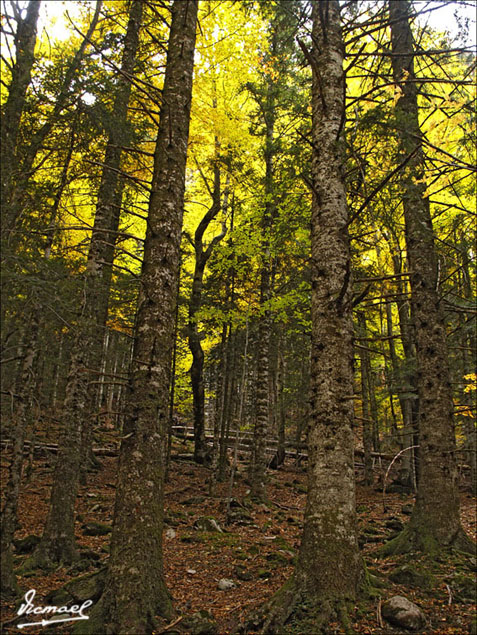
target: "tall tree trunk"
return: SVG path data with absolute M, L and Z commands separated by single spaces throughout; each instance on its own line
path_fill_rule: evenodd
M 123 441 L 121 445 L 110 557 L 104 593 L 91 616 L 90 632 L 134 633 L 139 635 L 152 633 L 156 614 L 169 617 L 172 611 L 171 600 L 164 581 L 162 545 L 164 478 L 169 410 L 169 390 L 171 361 L 174 339 L 174 319 L 179 268 L 187 153 L 198 4 L 197 0 L 175 0 L 173 6 L 159 128 L 154 156 L 154 170 L 149 207 L 141 285 L 135 329 L 134 351 L 127 399 Z
M 256 412 L 255 416 L 253 460 L 251 472 L 251 497 L 257 501 L 263 501 L 266 497 L 265 473 L 266 469 L 266 440 L 270 425 L 270 346 L 272 325 L 269 305 L 271 297 L 271 272 L 270 235 L 273 221 L 274 209 L 273 197 L 274 193 L 274 155 L 275 97 L 274 90 L 270 80 L 267 86 L 266 103 L 262 108 L 266 129 L 265 152 L 265 207 L 261 223 L 262 240 L 261 249 L 260 298 L 260 312 L 258 328 L 257 371 L 256 398 Z M 277 34 L 275 25 L 272 39 L 271 54 L 275 52 Z
M 425 193 L 424 173 L 424 159 L 418 115 L 417 86 L 415 80 L 413 39 L 409 21 L 409 4 L 407 0 L 395 0 L 389 3 L 391 33 L 393 77 L 400 94 L 395 106 L 396 127 L 400 142 L 400 150 L 403 156 L 412 156 L 400 178 L 404 213 L 406 245 L 410 271 L 411 297 L 411 313 L 415 331 L 420 409 L 420 474 L 416 502 L 409 525 L 387 548 L 388 552 L 398 552 L 416 548 L 428 552 L 433 552 L 445 546 L 456 545 L 462 548 L 470 548 L 470 541 L 464 533 L 460 522 L 456 464 L 452 393 L 449 375 L 445 326 L 439 295 L 437 271 L 437 258 L 428 197 Z
M 38 340 L 38 310 L 34 307 L 32 313 L 32 320 L 29 327 L 29 333 L 28 344 L 23 353 L 20 394 L 16 397 L 18 401 L 14 410 L 13 430 L 12 439 L 13 445 L 11 462 L 8 482 L 6 486 L 4 506 L 2 510 L 0 548 L 1 578 L 1 591 L 3 596 L 15 595 L 18 589 L 13 569 L 12 544 L 17 520 L 17 512 L 23 462 L 23 449 L 27 428 L 31 414 L 33 388 L 35 384 L 35 379 L 33 368 L 37 354 Z
M 19 160 L 17 153 L 17 140 L 28 87 L 31 81 L 31 74 L 34 62 L 34 53 L 37 35 L 37 24 L 41 2 L 37 0 L 30 0 L 24 19 L 19 18 L 17 31 L 15 35 L 16 57 L 11 73 L 11 79 L 8 89 L 8 96 L 2 110 L 1 123 L 1 182 L 2 236 L 6 238 L 13 225 L 13 217 L 9 204 L 17 176 L 16 172 Z
M 189 303 L 189 317 L 188 332 L 189 346 L 193 359 L 190 371 L 193 397 L 194 425 L 194 458 L 197 463 L 203 464 L 211 460 L 207 455 L 207 447 L 205 437 L 205 415 L 204 411 L 205 401 L 204 375 L 203 371 L 204 363 L 204 356 L 198 324 L 198 316 L 202 303 L 202 292 L 205 267 L 216 245 L 225 235 L 225 224 L 222 232 L 213 238 L 208 246 L 204 249 L 203 237 L 211 222 L 216 218 L 220 211 L 221 205 L 220 170 L 216 158 L 216 164 L 214 168 L 214 185 L 212 193 L 212 205 L 200 222 L 194 236 L 195 263 L 192 287 Z M 225 192 L 224 206 L 226 206 L 228 192 Z M 216 148 L 218 148 L 218 142 L 216 138 Z
M 117 177 L 123 140 L 121 129 L 127 126 L 127 111 L 130 93 L 130 78 L 134 70 L 142 12 L 142 2 L 136 0 L 132 3 L 124 46 L 121 78 L 113 110 L 117 123 L 110 134 L 106 150 L 105 165 L 99 190 L 94 227 L 89 250 L 87 266 L 85 274 L 83 299 L 76 331 L 63 411 L 63 432 L 60 441 L 47 519 L 41 541 L 34 555 L 32 564 L 47 566 L 61 562 L 72 562 L 76 556 L 74 529 L 75 507 L 81 463 L 89 460 L 89 450 L 91 434 L 91 412 L 96 406 L 96 387 L 98 381 L 111 278 L 111 266 L 114 254 L 114 245 L 120 215 L 115 205 L 117 189 L 122 187 Z M 86 456 L 82 456 L 82 450 L 86 450 Z
M 297 602 L 304 598 L 311 609 L 314 633 L 329 632 L 329 619 L 337 614 L 344 620 L 345 604 L 356 596 L 361 575 L 361 567 L 357 537 L 352 421 L 353 417 L 353 334 L 350 274 L 350 250 L 347 224 L 348 214 L 343 175 L 343 147 L 341 137 L 345 114 L 343 61 L 344 49 L 340 25 L 339 0 L 315 1 L 313 5 L 313 53 L 302 46 L 313 69 L 312 124 L 313 157 L 312 162 L 312 218 L 311 222 L 312 338 L 311 382 L 312 403 L 308 437 L 308 492 L 301 548 L 294 576 L 261 611 L 265 633 L 282 632 L 282 625 L 291 614 Z
M 372 421 L 370 417 L 369 398 L 369 389 L 370 385 L 368 376 L 370 371 L 369 354 L 367 349 L 363 347 L 360 353 L 361 371 L 361 383 L 363 438 L 364 460 L 365 483 L 370 486 L 373 482 L 372 461 L 373 440 L 372 435 Z M 366 317 L 363 312 L 358 312 L 358 323 L 361 337 L 367 337 Z

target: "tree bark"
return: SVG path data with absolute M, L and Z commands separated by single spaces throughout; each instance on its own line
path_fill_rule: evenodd
M 361 369 L 361 385 L 362 407 L 363 440 L 364 458 L 365 485 L 371 485 L 373 481 L 372 460 L 373 441 L 372 436 L 372 421 L 370 417 L 369 398 L 369 381 L 368 377 L 370 364 L 369 363 L 369 355 L 367 350 L 363 349 L 360 353 Z M 366 318 L 363 312 L 358 312 L 359 333 L 365 338 L 367 334 Z
M 169 618 L 172 611 L 171 600 L 164 581 L 162 545 L 164 478 L 169 410 L 169 388 L 172 350 L 174 341 L 174 319 L 179 268 L 187 151 L 198 4 L 197 0 L 175 0 L 172 6 L 172 16 L 159 128 L 154 156 L 154 169 L 149 208 L 140 294 L 135 329 L 134 351 L 126 407 L 126 418 L 120 456 L 110 557 L 104 594 L 90 618 L 89 632 L 149 634 L 153 631 L 156 613 Z
M 12 438 L 13 442 L 12 457 L 9 473 L 9 479 L 5 489 L 5 502 L 2 510 L 0 547 L 1 581 L 0 589 L 3 596 L 15 595 L 18 591 L 18 587 L 13 569 L 12 544 L 16 526 L 18 503 L 23 463 L 23 449 L 27 428 L 31 414 L 33 390 L 35 379 L 33 368 L 38 351 L 38 310 L 33 307 L 32 318 L 29 330 L 28 345 L 23 353 L 21 383 L 18 399 L 14 412 L 13 431 Z
M 11 230 L 13 220 L 9 205 L 16 178 L 16 166 L 18 166 L 17 143 L 21 117 L 24 109 L 26 93 L 31 80 L 31 74 L 34 62 L 34 55 L 37 33 L 37 24 L 41 2 L 36 0 L 31 0 L 28 4 L 25 19 L 20 19 L 15 37 L 16 53 L 16 59 L 12 69 L 10 84 L 8 88 L 8 96 L 3 108 L 1 120 L 1 153 L 2 157 L 1 170 L 1 181 L 2 237 L 7 238 L 7 232 Z
M 41 542 L 34 555 L 32 563 L 47 567 L 60 562 L 72 562 L 76 557 L 74 530 L 75 507 L 81 463 L 89 461 L 91 447 L 91 413 L 96 404 L 96 383 L 100 366 L 104 329 L 106 320 L 114 245 L 119 218 L 115 203 L 118 184 L 117 169 L 120 163 L 122 130 L 127 124 L 127 113 L 130 91 L 130 83 L 127 79 L 133 72 L 138 44 L 143 2 L 136 0 L 132 4 L 125 41 L 122 65 L 126 79 L 122 75 L 112 114 L 117 120 L 109 139 L 106 151 L 105 164 L 98 196 L 95 221 L 84 279 L 84 293 L 76 330 L 63 411 L 63 428 L 53 482 L 48 515 Z M 105 243 L 104 232 L 99 229 L 112 232 Z
M 389 3 L 391 33 L 393 78 L 400 95 L 395 106 L 395 118 L 401 153 L 405 156 L 413 155 L 401 177 L 402 197 L 405 225 L 405 234 L 410 273 L 411 297 L 411 314 L 415 331 L 420 412 L 420 474 L 416 502 L 409 525 L 387 548 L 387 552 L 417 549 L 432 553 L 443 547 L 454 545 L 470 549 L 470 541 L 464 533 L 460 521 L 456 466 L 452 392 L 449 373 L 445 325 L 439 296 L 437 262 L 429 200 L 426 194 L 424 156 L 418 115 L 417 86 L 415 81 L 413 39 L 409 19 L 409 3 L 405 0 L 396 0 Z
M 265 148 L 264 152 L 265 158 L 265 205 L 260 227 L 262 234 L 261 255 L 260 290 L 260 312 L 258 329 L 256 403 L 253 462 L 251 472 L 251 497 L 258 502 L 266 499 L 266 439 L 270 424 L 270 347 L 272 323 L 269 304 L 271 297 L 271 269 L 270 236 L 273 222 L 274 208 L 273 198 L 274 194 L 274 143 L 275 111 L 276 101 L 273 81 L 268 79 L 265 104 L 261 105 L 266 131 Z M 274 31 L 272 36 L 271 49 L 270 53 L 273 58 L 275 52 L 277 36 L 277 25 L 273 24 Z
M 337 614 L 345 622 L 346 602 L 356 597 L 362 571 L 357 538 L 352 422 L 353 418 L 353 336 L 348 215 L 343 173 L 343 145 L 341 137 L 345 116 L 343 63 L 344 48 L 340 25 L 339 0 L 314 1 L 313 5 L 313 52 L 305 51 L 313 70 L 312 101 L 312 212 L 311 227 L 312 333 L 311 390 L 312 400 L 308 436 L 308 492 L 302 540 L 297 566 L 293 577 L 262 610 L 257 621 L 264 624 L 262 633 L 282 633 L 282 627 L 299 602 L 302 612 L 307 605 L 314 633 L 329 632 L 329 619 Z
M 215 247 L 225 235 L 225 225 L 223 231 L 212 239 L 208 246 L 204 249 L 203 237 L 211 222 L 216 218 L 220 211 L 221 205 L 220 170 L 216 158 L 216 164 L 214 168 L 214 187 L 212 193 L 213 202 L 210 208 L 199 223 L 194 236 L 195 263 L 192 287 L 189 303 L 189 317 L 188 332 L 189 346 L 193 359 L 190 371 L 193 397 L 194 425 L 194 460 L 201 465 L 211 460 L 207 455 L 207 446 L 205 438 L 205 416 L 204 412 L 205 400 L 204 375 L 204 354 L 201 343 L 201 338 L 198 325 L 198 316 L 202 303 L 202 292 L 205 267 Z M 225 192 L 224 206 L 226 208 L 227 192 Z M 219 143 L 216 139 L 216 148 Z

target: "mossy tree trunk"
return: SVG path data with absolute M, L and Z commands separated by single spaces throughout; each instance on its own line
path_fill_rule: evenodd
M 312 293 L 311 410 L 308 435 L 308 492 L 303 537 L 296 574 L 298 580 L 317 598 L 330 597 L 334 599 L 354 598 L 361 572 L 357 538 L 352 422 L 353 418 L 353 331 L 351 297 L 350 249 L 348 231 L 348 214 L 343 172 L 344 152 L 342 134 L 345 116 L 343 59 L 344 48 L 340 25 L 339 1 L 318 2 L 313 1 L 313 50 L 311 59 L 313 75 L 312 112 L 312 138 L 313 142 L 312 173 L 311 271 Z
M 246 625 L 259 624 L 263 633 L 279 633 L 287 619 L 298 617 L 297 604 L 307 612 L 310 622 L 307 632 L 329 632 L 328 622 L 334 616 L 345 622 L 346 603 L 356 597 L 362 573 L 357 537 L 352 423 L 353 419 L 353 334 L 347 204 L 343 173 L 344 74 L 343 69 L 344 48 L 340 25 L 339 0 L 315 1 L 313 5 L 313 53 L 302 44 L 313 70 L 312 101 L 312 137 L 313 147 L 312 170 L 311 269 L 312 293 L 311 409 L 308 434 L 308 493 L 301 546 L 294 576 Z
M 185 173 L 189 127 L 198 0 L 175 0 L 173 5 L 160 121 L 154 156 L 154 167 L 138 307 L 130 382 L 127 398 L 123 440 L 121 445 L 110 558 L 104 593 L 92 617 L 90 626 L 95 632 L 149 634 L 154 630 L 154 615 L 170 616 L 172 610 L 170 597 L 164 581 L 162 545 L 164 481 L 167 438 L 170 371 L 174 336 L 174 318 L 177 296 L 185 182 Z
M 402 156 L 412 156 L 400 178 L 405 227 L 405 236 L 410 273 L 411 309 L 416 345 L 417 371 L 420 411 L 419 429 L 420 455 L 420 471 L 416 503 L 408 526 L 387 548 L 388 552 L 415 549 L 431 552 L 453 544 L 462 548 L 471 546 L 461 527 L 458 496 L 452 392 L 449 373 L 445 324 L 439 294 L 437 258 L 429 202 L 426 192 L 424 156 L 418 114 L 418 85 L 415 80 L 414 63 L 414 48 L 409 16 L 410 6 L 408 0 L 395 0 L 389 3 L 391 33 L 393 77 L 400 94 L 395 106 L 395 123 Z

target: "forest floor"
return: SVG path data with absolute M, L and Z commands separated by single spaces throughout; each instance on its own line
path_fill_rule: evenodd
M 233 522 L 225 526 L 226 511 L 224 501 L 228 495 L 229 482 L 218 484 L 215 498 L 208 497 L 209 470 L 186 461 L 173 460 L 166 490 L 166 519 L 164 543 L 165 574 L 178 616 L 206 610 L 214 617 L 220 635 L 229 633 L 238 620 L 271 596 L 290 577 L 298 548 L 306 496 L 306 473 L 289 461 L 279 470 L 269 472 L 269 505 L 247 506 L 247 485 L 245 479 L 245 464 L 240 466 L 233 493 L 236 504 Z M 389 634 L 405 632 L 384 623 L 380 611 L 381 603 L 394 595 L 401 595 L 421 606 L 429 621 L 422 632 L 428 635 L 462 635 L 468 632 L 475 610 L 472 588 L 476 570 L 476 558 L 446 556 L 439 562 L 430 563 L 413 554 L 412 566 L 428 572 L 429 576 L 409 582 L 404 574 L 402 581 L 408 586 L 390 580 L 401 565 L 410 563 L 409 557 L 377 558 L 375 552 L 407 520 L 413 496 L 393 493 L 386 494 L 386 508 L 384 512 L 382 492 L 370 487 L 357 486 L 357 503 L 361 545 L 368 569 L 383 582 L 374 596 L 356 604 L 351 623 L 356 633 Z M 96 522 L 111 526 L 115 489 L 116 458 L 101 458 L 102 469 L 90 476 L 88 485 L 81 487 L 77 508 L 76 536 L 79 547 L 99 555 L 99 561 L 82 560 L 83 565 L 60 569 L 45 575 L 37 571 L 18 577 L 22 592 L 35 588 L 35 604 L 47 605 L 46 595 L 79 574 L 91 572 L 108 558 L 109 528 L 103 528 L 104 535 L 94 536 L 85 535 L 87 523 Z M 40 537 L 46 516 L 54 455 L 36 457 L 21 495 L 17 541 L 33 534 Z M 461 496 L 462 522 L 468 534 L 476 538 L 476 500 L 463 490 Z M 14 603 L 2 606 L 2 633 L 16 632 L 19 621 Z M 216 520 L 223 532 L 199 531 L 194 524 L 199 518 L 211 516 Z M 58 627 L 24 629 L 31 635 L 54 631 L 70 633 L 69 625 Z M 225 578 L 234 581 L 235 587 L 225 591 L 218 589 L 218 581 Z M 171 633 L 180 628 L 180 621 L 168 630 L 166 624 L 156 633 Z M 9 456 L 2 456 L 2 475 L 5 480 Z M 19 546 L 14 560 L 19 566 L 28 555 L 19 553 Z M 342 632 L 334 625 L 330 625 L 329 634 Z M 174 450 L 184 452 L 183 446 L 179 443 Z

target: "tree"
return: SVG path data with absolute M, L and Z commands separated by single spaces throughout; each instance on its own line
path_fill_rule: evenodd
M 389 3 L 391 33 L 393 78 L 399 92 L 395 107 L 395 123 L 402 157 L 411 157 L 401 177 L 401 194 L 404 213 L 406 245 L 410 271 L 411 301 L 411 313 L 415 332 L 418 385 L 420 410 L 419 415 L 420 468 L 416 502 L 410 522 L 403 532 L 386 548 L 386 552 L 400 552 L 417 548 L 426 552 L 434 552 L 443 547 L 454 546 L 472 551 L 474 547 L 463 531 L 460 520 L 456 465 L 452 391 L 450 382 L 445 325 L 439 293 L 438 266 L 429 201 L 425 191 L 423 139 L 420 127 L 414 67 L 414 45 L 409 19 L 409 0 L 398 0 Z
M 88 632 L 152 633 L 155 615 L 171 616 L 171 600 L 164 581 L 162 546 L 164 482 L 169 416 L 169 387 L 181 238 L 187 150 L 198 4 L 197 0 L 175 0 L 173 5 L 159 128 L 154 156 L 154 171 L 149 203 L 148 220 L 135 331 L 134 348 L 126 407 L 127 416 L 123 430 L 111 545 L 111 554 L 104 593 L 89 621 Z
M 211 256 L 216 245 L 222 240 L 226 233 L 226 227 L 224 222 L 222 231 L 213 238 L 204 249 L 204 235 L 210 224 L 218 215 L 222 207 L 219 159 L 216 155 L 214 169 L 214 183 L 212 189 L 206 180 L 206 184 L 212 196 L 212 205 L 201 220 L 194 234 L 193 244 L 195 255 L 195 261 L 192 288 L 189 303 L 189 316 L 188 333 L 189 345 L 193 359 L 190 371 L 193 396 L 194 424 L 194 457 L 196 462 L 202 464 L 207 462 L 207 452 L 205 436 L 205 424 L 204 415 L 205 395 L 203 371 L 204 363 L 204 354 L 201 343 L 198 322 L 199 313 L 202 302 L 203 279 L 206 265 Z M 225 189 L 223 207 L 225 212 L 227 205 L 228 189 Z M 219 141 L 216 137 L 216 152 L 218 152 Z
M 12 545 L 17 519 L 17 513 L 23 462 L 23 449 L 27 425 L 27 419 L 31 413 L 31 403 L 33 398 L 34 378 L 34 371 L 33 366 L 37 355 L 38 333 L 37 310 L 33 310 L 31 323 L 29 324 L 30 334 L 27 347 L 23 354 L 21 369 L 21 393 L 17 397 L 17 402 L 14 410 L 13 447 L 13 455 L 10 467 L 9 478 L 5 493 L 5 501 L 1 516 L 0 561 L 2 574 L 1 579 L 1 591 L 3 596 L 16 595 L 18 587 L 13 569 Z
M 10 69 L 11 75 L 7 99 L 2 109 L 1 126 L 1 198 L 2 218 L 2 237 L 6 239 L 9 231 L 13 228 L 14 219 L 9 206 L 16 176 L 15 167 L 20 159 L 17 153 L 17 144 L 21 118 L 25 103 L 26 93 L 31 81 L 32 68 L 35 60 L 34 54 L 35 50 L 37 24 L 41 2 L 36 0 L 30 0 L 27 7 L 25 17 L 18 16 L 18 22 L 17 31 L 15 35 L 16 59 Z M 13 2 L 12 7 L 20 15 L 20 9 Z
M 75 507 L 82 457 L 82 437 L 91 438 L 91 413 L 94 407 L 96 391 L 91 388 L 96 385 L 100 370 L 101 351 L 108 304 L 112 262 L 119 219 L 117 196 L 120 185 L 118 176 L 124 130 L 127 126 L 127 113 L 130 90 L 130 78 L 133 72 L 138 44 L 142 10 L 142 3 L 136 0 L 131 5 L 128 28 L 125 39 L 121 75 L 112 115 L 117 122 L 109 136 L 104 162 L 104 168 L 98 195 L 95 218 L 84 279 L 84 291 L 75 332 L 73 351 L 68 377 L 63 413 L 64 425 L 54 476 L 48 515 L 41 542 L 34 555 L 32 563 L 48 566 L 62 562 L 70 563 L 77 557 L 74 532 Z M 89 443 L 85 447 L 86 451 L 90 450 Z
M 350 251 L 348 233 L 348 216 L 343 176 L 344 75 L 343 70 L 344 47 L 341 33 L 339 4 L 338 0 L 316 1 L 312 4 L 313 30 L 313 52 L 302 45 L 313 72 L 312 99 L 312 133 L 313 151 L 312 174 L 311 264 L 312 294 L 311 409 L 308 436 L 308 492 L 302 540 L 297 565 L 292 579 L 251 619 L 252 623 L 263 623 L 263 633 L 277 633 L 291 616 L 297 604 L 309 606 L 309 627 L 314 633 L 327 632 L 328 621 L 333 614 L 344 620 L 346 602 L 356 596 L 362 572 L 357 539 L 352 423 L 353 419 L 352 327 L 350 273 Z

